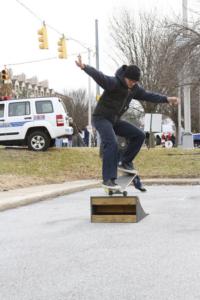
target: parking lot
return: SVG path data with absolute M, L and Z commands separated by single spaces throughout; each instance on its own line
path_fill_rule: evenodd
M 148 215 L 141 222 L 134 224 L 90 223 L 90 195 L 101 195 L 102 189 L 94 189 L 61 197 L 36 204 L 0 213 L 0 240 L 1 244 L 0 257 L 0 299 L 25 300 L 33 299 L 44 300 L 48 299 L 52 300 L 85 299 L 90 300 L 131 299 L 141 300 L 146 299 L 159 300 L 200 299 L 199 277 L 200 261 L 199 257 L 200 245 L 199 233 L 200 229 L 200 191 L 199 186 L 148 186 L 148 192 L 143 194 L 136 191 L 135 195 L 139 196 L 143 208 Z M 128 191 L 133 194 L 133 189 Z

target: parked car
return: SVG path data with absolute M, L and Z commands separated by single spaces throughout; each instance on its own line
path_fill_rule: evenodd
M 0 101 L 0 145 L 27 145 L 30 150 L 39 151 L 44 151 L 55 144 L 55 138 L 73 134 L 73 128 L 69 124 L 69 118 L 64 104 L 60 98 L 56 97 L 47 97 L 43 98 L 15 99 L 3 101 Z

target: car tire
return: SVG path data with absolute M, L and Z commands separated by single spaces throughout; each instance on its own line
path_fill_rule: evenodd
M 50 140 L 51 142 L 50 136 L 46 133 L 42 131 L 35 131 L 31 133 L 30 133 L 28 137 L 27 144 L 28 144 L 28 148 L 29 150 L 38 151 L 46 151 L 50 145 Z

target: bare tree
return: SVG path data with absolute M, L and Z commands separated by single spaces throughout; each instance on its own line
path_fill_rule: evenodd
M 176 60 L 177 68 L 180 75 L 184 72 L 184 76 L 187 80 L 191 87 L 191 115 L 192 131 L 196 132 L 200 130 L 200 89 L 199 85 L 200 75 L 200 59 L 199 61 L 200 53 L 200 19 L 197 19 L 197 21 L 193 23 L 190 23 L 190 26 L 186 26 L 182 24 L 174 23 L 176 24 L 169 24 L 172 30 L 177 42 L 177 46 L 176 51 L 174 58 Z M 182 82 L 182 86 L 186 83 Z
M 173 95 L 177 95 L 178 77 L 177 67 L 175 59 L 177 45 L 176 44 L 176 36 L 173 31 L 174 30 L 167 25 L 167 20 L 158 21 L 155 15 L 150 15 L 144 14 L 139 16 L 139 22 L 132 17 L 129 11 L 124 10 L 120 17 L 113 17 L 111 21 L 111 35 L 114 42 L 115 49 L 119 50 L 115 53 L 118 57 L 122 57 L 122 62 L 129 64 L 135 64 L 139 66 L 142 74 L 141 79 L 141 83 L 144 85 L 145 89 L 160 93 Z M 168 116 L 177 124 L 177 110 L 169 106 L 140 101 L 145 113 L 158 112 L 162 113 Z
M 76 133 L 86 127 L 88 123 L 88 106 L 86 96 L 86 91 L 82 89 L 80 89 L 76 90 L 64 91 L 64 95 L 62 98 L 64 102 L 70 117 L 73 119 L 74 130 L 75 132 Z

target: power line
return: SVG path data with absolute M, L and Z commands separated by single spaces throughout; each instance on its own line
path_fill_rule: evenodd
M 33 60 L 21 62 L 12 63 L 2 64 L 4 66 L 13 66 L 27 64 L 35 63 L 40 62 L 52 60 L 58 59 L 58 58 L 56 55 L 55 57 L 51 57 L 42 59 Z M 79 54 L 84 54 L 88 52 L 85 51 L 80 53 L 73 53 L 69 55 L 68 56 L 68 57 L 73 56 L 77 56 Z
M 37 14 L 30 9 L 30 8 L 20 1 L 18 0 L 16 0 L 16 2 L 26 9 L 28 12 L 29 10 L 29 14 L 30 13 L 36 18 L 40 21 L 42 22 L 43 20 L 37 15 L 35 15 Z
M 4 64 L 7 66 L 13 66 L 18 65 L 29 64 L 39 62 L 46 61 L 50 60 L 57 59 L 57 57 L 49 57 L 51 58 L 40 59 L 28 61 L 22 62 L 12 63 Z
M 17 0 L 15 1 L 19 4 L 31 14 L 37 19 L 41 22 L 45 21 L 40 17 L 27 6 L 19 0 Z M 62 33 L 55 28 L 49 24 L 46 24 L 46 26 L 47 26 L 60 35 L 62 35 Z
M 41 22 L 45 21 L 42 19 L 26 5 L 19 0 L 17 0 L 15 1 L 19 4 L 31 14 L 37 19 Z M 67 37 L 64 39 L 69 40 L 70 40 L 75 42 L 82 46 L 84 48 L 89 50 L 91 48 L 87 46 L 82 42 L 78 40 L 71 37 Z M 45 22 L 46 26 L 48 27 L 55 32 L 60 35 L 63 35 L 63 33 L 62 33 L 54 27 L 49 24 Z

